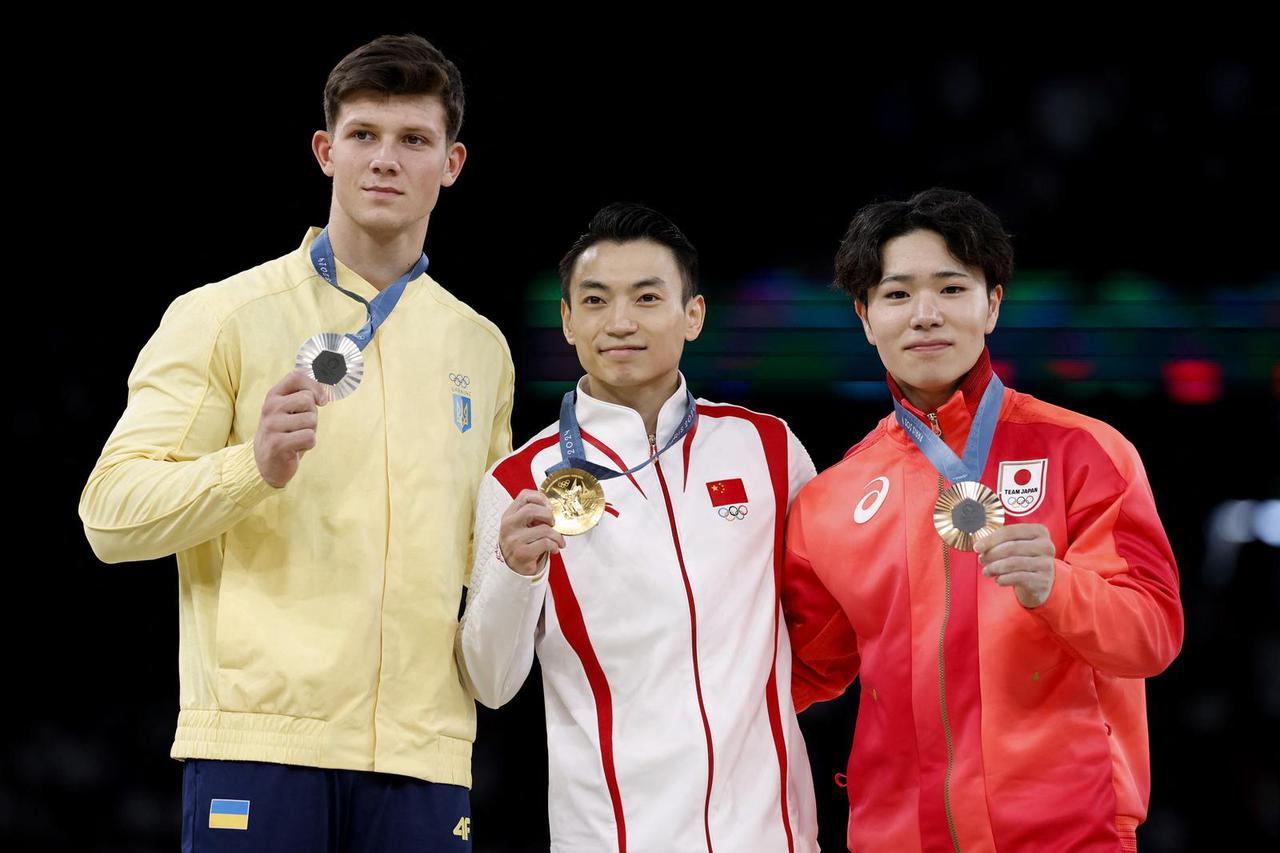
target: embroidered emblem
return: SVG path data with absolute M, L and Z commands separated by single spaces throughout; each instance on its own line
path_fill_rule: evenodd
M 1026 516 L 1039 507 L 1044 497 L 1044 483 L 1047 458 L 1037 460 L 1000 462 L 997 491 L 1007 514 L 1014 516 Z
M 472 408 L 469 389 L 470 381 L 469 377 L 458 373 L 449 373 L 449 379 L 456 391 L 452 394 L 453 406 L 453 420 L 460 432 L 465 433 L 472 427 Z
M 741 478 L 732 478 L 723 480 L 711 481 L 706 484 L 712 507 L 716 509 L 719 516 L 730 523 L 746 519 L 749 510 L 748 500 L 744 484 Z

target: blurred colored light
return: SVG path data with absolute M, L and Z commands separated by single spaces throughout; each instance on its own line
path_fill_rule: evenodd
M 1220 504 L 1215 510 L 1210 521 L 1210 529 L 1213 536 L 1222 541 L 1237 544 L 1244 544 L 1253 540 L 1252 518 L 1255 502 L 1232 500 Z
M 1048 362 L 1048 369 L 1054 375 L 1065 380 L 1080 380 L 1089 376 L 1093 370 L 1093 366 L 1090 362 L 1080 359 L 1058 359 Z
M 1221 365 L 1212 361 L 1196 359 L 1184 359 L 1165 363 L 1163 373 L 1167 393 L 1176 402 L 1184 404 L 1203 404 L 1215 402 L 1222 397 L 1223 386 Z
M 1269 500 L 1259 502 L 1255 508 L 1254 519 L 1255 531 L 1258 539 L 1273 547 L 1280 547 L 1280 500 Z
M 1010 361 L 992 359 L 992 369 L 1006 385 L 1012 385 L 1016 384 L 1017 371 L 1014 363 Z

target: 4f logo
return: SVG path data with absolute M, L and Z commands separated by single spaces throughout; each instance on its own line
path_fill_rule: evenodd
M 453 830 L 452 834 L 464 841 L 468 841 L 471 829 L 471 823 L 470 818 L 465 816 L 460 818 Z
M 455 390 L 452 396 L 453 408 L 453 420 L 460 432 L 464 433 L 472 427 L 472 403 L 469 390 L 470 380 L 468 376 L 456 373 L 449 373 L 449 379 Z

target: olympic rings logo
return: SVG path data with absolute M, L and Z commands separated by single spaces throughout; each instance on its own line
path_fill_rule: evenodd
M 1003 501 L 1007 506 L 1026 507 L 1036 502 L 1038 495 L 1027 495 L 1008 496 L 1004 497 Z
M 720 517 L 731 522 L 745 519 L 748 514 L 748 505 L 738 505 L 736 506 L 727 506 L 718 508 L 718 513 Z
M 450 381 L 458 388 L 461 389 L 469 387 L 470 381 L 469 377 L 461 374 L 450 373 L 449 376 Z

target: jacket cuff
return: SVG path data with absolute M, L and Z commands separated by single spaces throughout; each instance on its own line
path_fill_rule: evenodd
M 503 559 L 500 552 L 495 547 L 494 564 L 490 569 L 491 577 L 495 579 L 495 585 L 501 588 L 504 593 L 515 596 L 524 596 L 530 594 L 534 588 L 546 587 L 550 561 L 549 557 L 534 575 L 525 575 L 514 570 Z
M 231 499 L 240 506 L 247 509 L 253 507 L 271 494 L 279 490 L 269 484 L 262 476 L 257 464 L 252 442 L 247 442 L 232 448 L 228 448 L 221 467 L 221 485 Z

